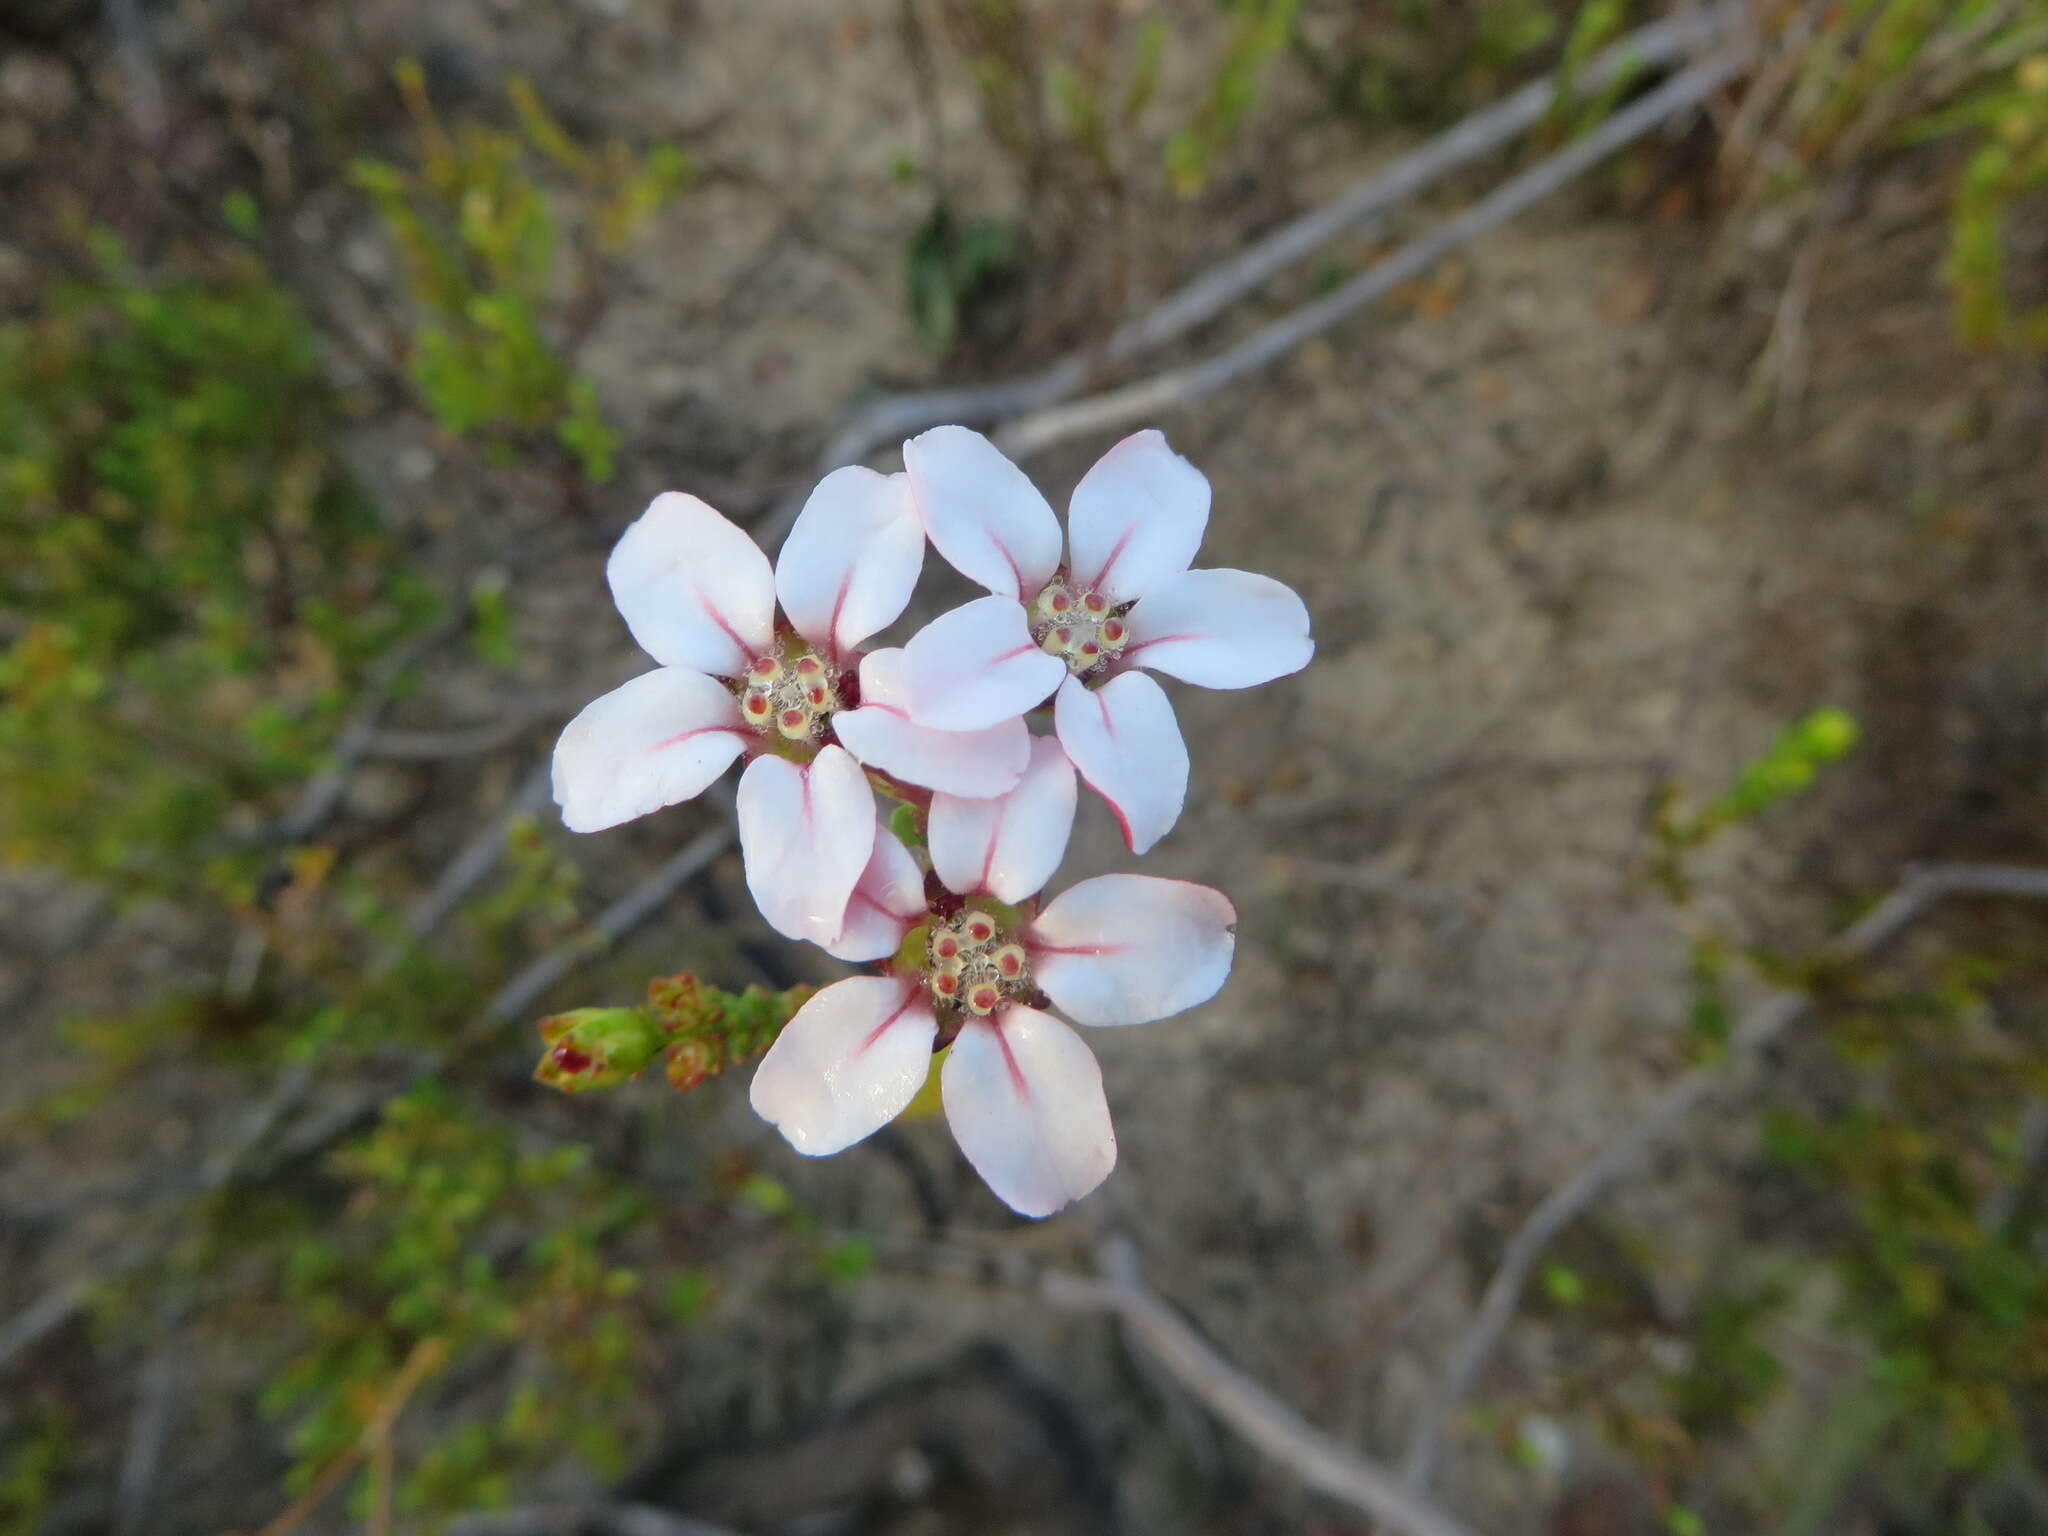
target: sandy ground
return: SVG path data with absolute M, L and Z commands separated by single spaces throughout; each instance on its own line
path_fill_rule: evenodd
M 1074 1213 L 1023 1231 L 979 1187 L 935 1120 L 823 1164 L 798 1160 L 746 1111 L 742 1078 L 678 1107 L 653 1087 L 575 1114 L 634 1118 L 657 1168 L 743 1149 L 833 1230 L 872 1234 L 885 1262 L 851 1293 L 789 1305 L 772 1239 L 722 1228 L 720 1323 L 690 1344 L 688 1377 L 647 1418 L 747 1454 L 647 1473 L 646 1488 L 745 1529 L 788 1529 L 792 1487 L 918 1483 L 905 1448 L 945 1438 L 995 1493 L 976 1515 L 906 1506 L 890 1531 L 1100 1529 L 1110 1502 L 1135 1533 L 1356 1528 L 1211 1426 L 1097 1320 L 1067 1318 L 934 1255 L 985 1250 L 1083 1265 L 1102 1233 L 1132 1233 L 1154 1282 L 1243 1367 L 1347 1443 L 1397 1459 L 1415 1404 L 1465 1325 L 1505 1231 L 1683 1064 L 1687 941 L 1708 922 L 1744 940 L 1808 944 L 1911 858 L 2041 852 L 2021 794 L 2040 733 L 2040 392 L 1992 393 L 1995 372 L 1943 361 L 1936 410 L 1923 371 L 1946 324 L 1926 227 L 1905 222 L 1832 265 L 1813 299 L 1814 333 L 1859 338 L 1815 351 L 1805 414 L 1780 431 L 1745 396 L 1776 295 L 1688 219 L 1652 219 L 1606 182 L 1487 239 L 1435 287 L 1337 329 L 1267 375 L 1161 424 L 1217 491 L 1205 563 L 1269 571 L 1305 594 L 1320 648 L 1308 673 L 1244 695 L 1171 689 L 1196 761 L 1188 814 L 1145 868 L 1222 886 L 1242 912 L 1236 974 L 1218 1001 L 1179 1021 L 1095 1035 L 1122 1148 L 1116 1177 Z M 441 48 L 479 79 L 522 68 L 583 128 L 686 140 L 709 172 L 634 255 L 582 360 L 637 450 L 600 516 L 620 524 L 647 490 L 673 483 L 757 513 L 853 398 L 929 375 L 898 300 L 902 243 L 924 204 L 890 169 L 925 134 L 887 7 L 709 0 L 697 5 L 366 7 L 357 21 L 372 53 Z M 1636 1321 L 1597 1333 L 1532 1303 L 1481 1387 L 1500 1424 L 1541 1409 L 1569 1425 L 1575 1475 L 1613 1462 L 1568 1387 L 1590 1377 L 1625 1400 L 1669 1362 L 1690 1295 L 1752 1240 L 1732 1220 L 1753 1157 L 1751 1114 L 1708 1115 L 1573 1238 L 1575 1259 L 1610 1266 L 1642 1295 Z M 1675 913 L 1643 878 L 1652 795 L 1667 780 L 1711 790 L 1787 721 L 1824 703 L 1856 710 L 1871 740 L 1822 792 L 1711 850 L 1694 907 Z M 203 963 L 210 939 L 145 911 L 94 932 L 80 897 L 28 875 L 8 879 L 4 997 L 28 1039 L 139 978 Z M 1130 256 L 1152 288 L 1365 170 L 1383 152 L 1319 118 L 1297 84 L 1252 129 L 1253 192 L 1161 218 Z M 622 630 L 599 614 L 601 538 L 521 587 L 522 684 L 567 690 L 630 668 Z M 1489 1430 L 1454 1435 L 1443 1496 L 1484 1531 L 1547 1530 L 1555 1490 L 1515 1468 Z M 700 823 L 683 810 L 582 845 L 595 901 Z M 187 1137 L 212 1116 L 202 1083 L 102 1153 L 87 1183 Z M 424 840 L 445 842 L 522 767 L 516 753 L 437 803 Z M 703 942 L 678 924 L 646 929 L 609 973 L 622 984 Z M 1062 881 L 1125 865 L 1099 806 L 1086 815 Z M 940 92 L 950 162 L 981 164 L 971 101 Z M 1057 503 L 1104 443 L 1087 442 L 1030 465 Z M 96 1229 L 77 1228 L 8 1275 L 51 1277 Z M 465 694 L 451 678 L 408 707 L 421 725 Z M 905 1168 L 921 1169 L 946 1226 L 935 1239 Z M 21 1149 L 32 1182 L 86 1178 Z M 993 1341 L 1020 1365 L 1022 1387 L 973 1348 Z M 986 205 L 1016 206 L 1017 188 L 993 175 Z M 882 1391 L 866 1422 L 833 1417 Z

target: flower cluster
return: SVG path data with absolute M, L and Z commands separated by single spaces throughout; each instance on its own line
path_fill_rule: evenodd
M 981 434 L 948 425 L 907 441 L 898 475 L 849 466 L 823 478 L 772 565 L 746 534 L 695 496 L 660 495 L 614 548 L 606 573 L 619 613 L 657 666 L 593 702 L 565 728 L 554 755 L 554 794 L 570 829 L 593 833 L 693 797 L 744 756 L 736 807 L 746 881 L 765 919 L 781 933 L 873 969 L 820 990 L 781 1029 L 754 1077 L 752 1104 L 799 1152 L 823 1156 L 860 1140 L 905 1110 L 942 1049 L 941 1101 L 961 1150 L 998 1196 L 1025 1215 L 1046 1215 L 1095 1188 L 1115 1164 L 1115 1141 L 1094 1055 L 1067 1022 L 1103 1027 L 1165 1018 L 1209 999 L 1229 973 L 1235 910 L 1208 887 L 1136 875 L 1106 875 L 1043 898 L 1067 847 L 1081 782 L 1105 798 L 1133 854 L 1146 853 L 1179 819 L 1189 779 L 1188 749 L 1157 673 L 1210 688 L 1242 689 L 1301 669 L 1313 655 L 1306 609 L 1289 587 L 1251 572 L 1190 568 L 1209 519 L 1209 484 L 1153 430 L 1113 446 L 1074 489 L 1064 540 L 1054 511 L 1023 473 Z M 860 649 L 905 612 L 929 545 L 987 594 L 931 621 L 899 648 Z M 1052 733 L 1034 736 L 1026 719 L 1049 707 Z

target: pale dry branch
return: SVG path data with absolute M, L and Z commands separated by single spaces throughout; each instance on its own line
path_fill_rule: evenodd
M 1363 1459 L 1308 1423 L 1259 1383 L 1241 1372 L 1199 1336 L 1183 1318 L 1143 1284 L 1129 1239 L 1118 1237 L 1104 1245 L 1102 1280 L 1053 1271 L 1040 1277 L 1040 1294 L 1051 1304 L 1068 1309 L 1106 1311 L 1114 1314 L 1132 1339 L 1217 1418 L 1313 1488 L 1409 1536 L 1474 1536 L 1470 1529 L 1404 1485 L 1395 1473 Z
M 1341 235 L 1362 228 L 1369 220 L 1417 197 L 1447 176 L 1504 146 L 1552 111 L 1562 82 L 1545 75 L 1456 124 L 1316 208 L 1282 225 L 1182 286 L 1141 315 L 1114 328 L 1106 339 L 1027 376 L 985 385 L 892 395 L 868 404 L 831 438 L 817 460 L 820 474 L 858 461 L 917 432 L 942 423 L 994 423 L 1052 408 L 1080 393 L 1112 366 L 1181 339 Z M 1736 35 L 1746 21 L 1740 4 L 1717 4 L 1645 26 L 1598 53 L 1579 69 L 1575 82 L 1580 90 L 1598 91 L 1638 71 L 1668 65 Z M 757 531 L 765 544 L 787 531 L 804 504 L 807 488 L 784 498 Z
M 1386 293 L 1422 275 L 1438 261 L 1521 213 L 1617 151 L 1699 105 L 1746 66 L 1748 50 L 1733 48 L 1679 73 L 1533 167 L 1511 178 L 1425 236 L 1407 245 L 1324 296 L 1294 310 L 1209 358 L 1082 400 L 1043 410 L 1014 421 L 995 435 L 998 444 L 1014 457 L 1025 457 L 1070 438 L 1128 426 L 1186 406 L 1271 363 Z
M 1438 1383 L 1417 1416 L 1404 1473 L 1411 1490 L 1426 1491 L 1436 1471 L 1443 1429 L 1470 1391 L 1512 1321 L 1525 1286 L 1540 1257 L 1560 1232 L 1627 1174 L 1639 1168 L 1646 1152 L 1679 1125 L 1699 1102 L 1730 1079 L 1725 1062 L 1697 1065 L 1668 1084 L 1644 1113 L 1608 1141 L 1594 1157 L 1544 1198 L 1521 1222 L 1506 1245 L 1477 1312 Z M 1913 868 L 1887 897 L 1832 942 L 1831 952 L 1845 960 L 1865 959 L 1881 949 L 1940 900 L 1958 896 L 1990 896 L 2048 901 L 2048 870 L 2009 866 L 1949 864 Z M 1754 1056 L 1812 1009 L 1814 999 L 1802 992 L 1780 991 L 1768 996 L 1747 1013 L 1731 1036 L 1730 1057 L 1740 1059 Z

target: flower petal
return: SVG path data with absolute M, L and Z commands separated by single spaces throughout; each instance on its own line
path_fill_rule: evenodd
M 868 864 L 875 834 L 873 794 L 859 764 L 840 747 L 828 746 L 803 768 L 773 755 L 756 758 L 743 773 L 737 794 L 737 819 L 748 887 L 767 922 L 788 937 L 830 946 L 839 937 L 854 887 Z
M 1122 659 L 1201 686 L 1220 689 L 1247 688 L 1305 668 L 1313 654 L 1309 615 L 1300 597 L 1288 586 L 1265 575 L 1228 569 L 1186 571 L 1159 584 L 1127 614 L 1132 637 Z
M 1229 974 L 1234 946 L 1235 909 L 1225 896 L 1206 886 L 1154 877 L 1124 874 L 1095 877 L 1070 888 L 1043 910 L 1025 933 L 1034 978 L 1056 1005 L 1082 1025 L 1140 1024 L 1178 1013 L 1212 998 Z
M 879 821 L 869 862 L 854 889 L 846 911 L 844 927 L 827 951 L 837 958 L 852 962 L 878 961 L 895 953 L 911 928 L 925 917 L 927 906 L 924 875 L 910 851 Z
M 722 677 L 736 677 L 772 644 L 776 589 L 767 558 L 745 532 L 695 496 L 672 492 L 658 496 L 613 547 L 606 576 L 616 604 L 636 642 L 659 662 Z
M 1067 674 L 1065 664 L 1041 649 L 1031 638 L 1024 607 L 1007 597 L 993 596 L 972 601 L 932 620 L 905 644 L 903 668 L 909 714 L 914 721 L 937 729 L 959 731 L 983 729 L 1020 716 L 1049 697 Z
M 779 1034 L 754 1075 L 749 1096 L 752 1107 L 801 1153 L 812 1157 L 836 1153 L 878 1130 L 906 1108 L 928 1076 L 937 1021 L 921 992 L 903 979 L 857 976 L 829 985 L 803 1005 Z
M 901 616 L 922 569 L 925 539 L 904 475 L 883 475 L 862 466 L 847 466 L 829 473 L 813 491 L 785 540 L 775 566 L 775 587 L 784 613 L 797 631 L 818 648 L 846 658 L 858 644 Z
M 1140 672 L 1130 671 L 1093 690 L 1070 677 L 1055 698 L 1055 726 L 1063 748 L 1083 778 L 1107 801 L 1122 829 L 1127 846 L 1136 854 L 1146 853 L 1176 822 L 1185 802 L 1190 760 L 1172 707 L 1159 683 Z
M 869 653 L 860 664 L 861 707 L 834 715 L 832 726 L 841 743 L 862 761 L 909 783 L 958 795 L 981 796 L 1002 794 L 1015 786 L 1029 761 L 1030 735 L 1020 716 L 980 730 L 950 731 L 919 725 L 908 717 L 903 649 L 887 649 Z
M 1077 585 L 1099 591 L 1116 603 L 1135 601 L 1167 579 L 1186 570 L 1200 546 L 1210 511 L 1211 489 L 1203 473 L 1169 447 L 1163 432 L 1150 428 L 1127 437 L 1107 451 L 1078 483 L 1069 505 L 1070 570 Z
M 726 769 L 750 739 L 732 695 L 715 679 L 682 668 L 660 668 L 635 678 L 590 703 L 564 728 L 553 753 L 553 795 L 571 832 L 595 832 L 697 796 Z
M 1023 1216 L 1044 1217 L 1094 1190 L 1115 1166 L 1116 1142 L 1095 1056 L 1074 1030 L 1048 1013 L 1013 1005 L 992 1021 L 971 1021 L 956 1038 L 941 1072 L 942 1099 L 948 1122 L 964 1155 L 996 1195 Z
M 1058 521 L 1051 507 L 1025 474 L 982 434 L 960 426 L 939 426 L 904 443 L 904 464 L 920 519 L 935 549 L 959 572 L 998 595 L 1020 600 L 1028 599 L 1047 583 L 1059 565 L 1062 541 Z
M 942 793 L 934 795 L 928 821 L 929 848 L 935 872 L 950 890 L 964 896 L 986 891 L 1005 903 L 1018 903 L 1040 891 L 1058 867 L 1066 849 L 1076 808 L 1077 790 L 1074 769 L 1055 739 L 1040 736 L 1030 742 L 1030 765 L 1017 787 L 1000 797 L 972 799 Z

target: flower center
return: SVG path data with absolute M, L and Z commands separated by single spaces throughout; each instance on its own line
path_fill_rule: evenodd
M 926 983 L 936 1004 L 979 1017 L 988 1016 L 1008 998 L 1018 997 L 1031 989 L 1027 951 L 1007 936 L 995 917 L 970 907 L 950 919 L 933 925 L 928 942 L 924 972 Z
M 1057 577 L 1039 593 L 1032 606 L 1030 619 L 1031 635 L 1042 650 L 1064 661 L 1073 675 L 1084 676 L 1101 668 L 1122 652 L 1129 640 L 1129 627 L 1121 611 L 1103 593 L 1074 586 Z
M 842 705 L 833 674 L 821 657 L 807 649 L 786 649 L 779 642 L 777 650 L 752 660 L 741 679 L 740 707 L 745 720 L 763 733 L 772 732 L 794 742 L 818 736 L 825 720 Z

